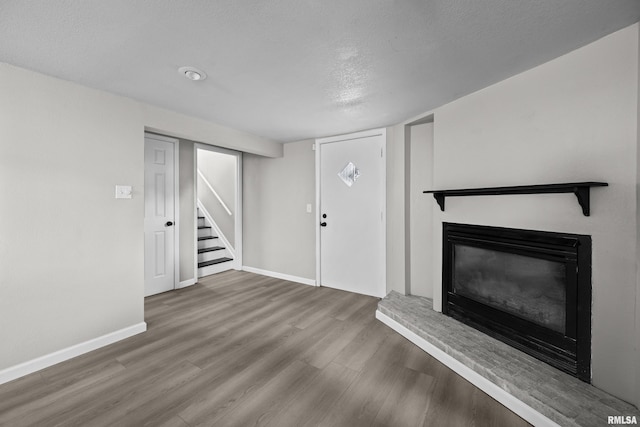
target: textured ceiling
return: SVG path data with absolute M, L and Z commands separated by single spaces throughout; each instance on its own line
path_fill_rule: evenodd
M 575 49 L 640 20 L 640 0 L 215 0 L 9 0 L 0 0 L 0 61 L 133 98 L 280 141 L 288 141 L 338 134 L 397 123 Z M 178 75 L 177 68 L 186 65 L 196 66 L 208 73 L 208 80 L 193 83 Z

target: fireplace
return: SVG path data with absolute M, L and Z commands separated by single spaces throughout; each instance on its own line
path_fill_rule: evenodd
M 460 224 L 443 223 L 443 313 L 459 320 L 586 382 L 590 382 L 591 332 L 591 236 Z

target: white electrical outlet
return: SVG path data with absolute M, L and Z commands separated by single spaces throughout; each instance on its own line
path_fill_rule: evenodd
M 131 199 L 132 197 L 132 186 L 124 185 L 116 185 L 115 188 L 115 198 L 118 199 Z
M 306 206 L 306 212 L 308 213 L 312 213 L 312 204 L 308 203 Z

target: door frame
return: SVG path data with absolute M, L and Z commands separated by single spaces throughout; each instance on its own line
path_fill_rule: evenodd
M 180 225 L 179 210 L 179 147 L 180 139 L 170 137 L 146 131 L 144 133 L 144 139 L 153 139 L 173 144 L 174 148 L 174 159 L 173 163 L 174 179 L 174 200 L 173 207 L 174 229 L 174 273 L 173 288 L 174 290 L 179 288 L 180 278 L 180 260 L 179 243 L 180 239 L 179 230 Z M 143 192 L 143 201 L 146 196 L 146 188 Z M 145 282 L 145 294 L 146 292 L 146 280 Z M 143 212 L 143 221 L 144 219 L 144 210 Z M 146 164 L 144 166 L 146 169 Z
M 224 148 L 203 143 L 196 142 L 194 145 L 194 187 L 195 191 L 194 204 L 194 215 L 197 211 L 198 197 L 198 184 L 197 173 L 198 169 L 197 154 L 198 149 L 206 150 L 223 154 L 234 156 L 236 161 L 235 197 L 234 244 L 235 258 L 232 265 L 235 270 L 242 270 L 243 262 L 243 248 L 242 244 L 243 240 L 243 212 L 242 210 L 243 206 L 242 202 L 243 194 L 242 190 L 243 186 L 242 175 L 243 153 L 239 151 Z M 195 277 L 197 277 L 197 256 L 198 246 L 196 237 L 194 249 L 195 255 Z M 195 236 L 197 236 L 197 219 L 196 217 L 195 228 Z
M 387 164 L 386 157 L 387 147 L 386 128 L 380 128 L 343 135 L 321 138 L 316 139 L 314 147 L 315 151 L 315 202 L 316 210 L 315 214 L 316 224 L 316 286 L 321 286 L 321 231 L 320 227 L 321 217 L 321 176 L 320 172 L 321 160 L 321 148 L 323 144 L 330 143 L 339 143 L 339 142 L 378 136 L 382 137 L 383 141 L 382 156 L 383 165 L 382 176 L 383 182 L 382 195 L 384 202 L 381 207 L 383 219 L 380 223 L 383 242 L 382 248 L 382 252 L 379 256 L 382 263 L 382 270 L 386 292 L 387 283 L 386 276 L 387 272 L 386 261 L 387 239 L 386 231 L 387 219 L 387 191 L 386 187 L 387 179 Z

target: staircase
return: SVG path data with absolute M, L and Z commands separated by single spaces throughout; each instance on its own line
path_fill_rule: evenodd
M 198 223 L 198 249 L 197 253 L 198 259 L 198 277 L 202 277 L 228 270 L 232 268 L 233 255 L 223 244 L 220 238 L 215 235 L 213 227 L 198 208 L 198 215 L 197 219 Z

